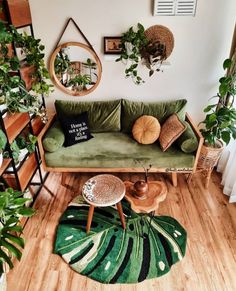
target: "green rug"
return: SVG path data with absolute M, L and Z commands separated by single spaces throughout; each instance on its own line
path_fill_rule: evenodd
M 148 234 L 148 229 L 150 218 L 145 215 L 141 220 L 141 216 L 132 211 L 126 201 L 122 203 L 123 207 L 123 211 L 126 217 L 126 231 L 122 229 L 118 212 L 114 207 L 99 208 L 95 208 L 95 210 L 90 232 L 87 236 L 85 231 L 88 211 L 88 205 L 83 201 L 81 196 L 77 196 L 69 206 L 62 216 L 58 225 L 54 249 L 55 253 L 61 255 L 66 262 L 76 271 L 97 281 L 104 283 L 136 283 L 144 280 L 161 276 L 167 273 L 173 264 L 182 259 L 185 254 L 186 244 L 186 232 L 180 224 L 173 218 L 166 216 L 155 216 L 151 223 L 151 227 Z

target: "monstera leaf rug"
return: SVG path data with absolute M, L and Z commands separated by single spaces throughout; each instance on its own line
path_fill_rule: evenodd
M 127 202 L 122 202 L 124 212 L 126 219 L 126 231 L 122 229 L 118 212 L 115 207 L 95 208 L 90 234 L 86 234 L 86 225 L 89 206 L 79 195 L 69 205 L 67 209 L 62 216 L 58 225 L 54 249 L 55 253 L 61 255 L 63 258 L 73 269 L 81 274 L 103 283 L 136 283 L 144 280 L 161 276 L 169 271 L 172 265 L 183 258 L 185 254 L 186 244 L 186 232 L 180 224 L 173 218 L 166 216 L 155 216 L 151 222 L 151 226 L 149 230 L 150 217 L 146 215 L 142 216 L 137 214 L 131 210 Z

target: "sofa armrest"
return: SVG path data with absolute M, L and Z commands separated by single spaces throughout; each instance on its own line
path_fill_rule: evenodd
M 43 147 L 43 143 L 42 142 L 45 135 L 48 130 L 52 125 L 55 121 L 56 117 L 56 113 L 54 113 L 49 116 L 48 121 L 38 136 L 38 143 L 40 155 L 42 162 L 42 163 L 44 170 L 47 170 L 47 168 L 45 160 L 45 151 Z
M 201 149 L 204 141 L 204 139 L 200 131 L 194 123 L 191 118 L 189 114 L 187 112 L 186 115 L 186 121 L 189 123 L 193 130 L 196 135 L 196 136 L 198 140 L 198 147 L 196 153 L 194 165 L 193 170 L 193 174 L 196 170 L 198 161 L 200 154 Z

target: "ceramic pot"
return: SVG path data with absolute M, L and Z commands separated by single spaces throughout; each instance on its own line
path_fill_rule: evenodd
M 146 194 L 148 190 L 148 183 L 142 180 L 138 181 L 134 183 L 134 188 L 136 197 L 140 199 L 144 199 L 146 198 Z

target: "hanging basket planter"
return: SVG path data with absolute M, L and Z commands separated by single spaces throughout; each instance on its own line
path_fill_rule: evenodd
M 165 55 L 167 59 L 171 54 L 173 50 L 174 46 L 174 38 L 173 34 L 167 27 L 160 25 L 154 25 L 145 30 L 145 34 L 150 43 L 160 42 L 160 43 L 165 45 Z
M 126 32 L 122 34 L 121 41 L 121 56 L 115 61 L 122 61 L 126 65 L 125 74 L 126 78 L 131 77 L 134 83 L 138 85 L 145 82 L 142 78 L 138 72 L 139 66 L 140 64 L 146 66 L 149 71 L 149 78 L 156 72 L 161 71 L 161 67 L 164 60 L 168 58 L 172 52 L 174 47 L 174 37 L 171 31 L 167 27 L 160 25 L 155 25 L 145 30 L 142 24 L 138 23 L 137 29 L 132 27 Z

